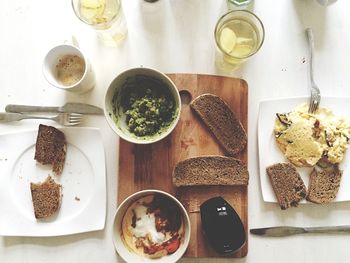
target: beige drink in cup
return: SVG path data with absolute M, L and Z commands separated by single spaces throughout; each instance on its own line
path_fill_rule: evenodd
M 264 39 L 264 28 L 262 23 L 258 17 L 249 11 L 243 10 L 234 10 L 236 11 L 231 11 L 221 17 L 217 23 L 214 34 L 215 34 L 215 40 L 217 49 L 216 56 L 216 63 L 219 68 L 226 70 L 232 70 L 237 68 L 245 61 L 255 54 L 259 50 L 263 43 Z
M 65 86 L 75 85 L 74 84 L 80 81 L 84 74 L 85 68 L 85 63 L 83 59 L 79 56 L 77 55 L 67 54 L 69 55 L 65 55 L 59 59 L 57 64 L 56 65 L 56 72 L 55 70 L 56 77 L 58 82 Z
M 73 92 L 85 92 L 91 90 L 95 85 L 95 75 L 92 69 L 92 67 L 88 59 L 78 47 L 68 44 L 62 44 L 51 49 L 44 58 L 43 67 L 43 73 L 47 81 L 52 85 L 63 90 Z
M 72 0 L 73 9 L 78 18 L 85 23 L 93 27 L 97 32 L 99 38 L 107 45 L 114 46 L 124 39 L 127 33 L 127 27 L 121 4 L 121 0 Z

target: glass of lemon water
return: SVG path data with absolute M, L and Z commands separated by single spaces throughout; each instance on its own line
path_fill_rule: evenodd
M 251 12 L 246 10 L 234 10 L 227 13 L 220 18 L 217 23 L 214 32 L 217 51 L 216 54 L 216 65 L 221 69 L 229 71 L 237 68 L 245 61 L 258 52 L 264 41 L 264 37 L 265 33 L 263 24 L 257 16 Z
M 99 37 L 106 45 L 114 46 L 120 42 L 126 37 L 127 31 L 127 27 L 121 4 L 121 0 L 71 0 L 73 9 L 77 17 L 82 21 L 87 24 L 91 26 L 96 30 Z

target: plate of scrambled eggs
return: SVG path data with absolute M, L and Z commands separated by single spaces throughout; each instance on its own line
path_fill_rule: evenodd
M 313 114 L 308 114 L 308 104 L 309 98 L 290 98 L 285 99 L 261 101 L 259 109 L 258 132 L 259 154 L 259 163 L 261 187 L 264 201 L 269 202 L 277 202 L 275 195 L 266 173 L 266 167 L 279 162 L 288 162 L 293 164 L 297 169 L 306 185 L 308 185 L 309 175 L 313 167 L 316 165 L 338 164 L 343 173 L 341 184 L 335 201 L 350 201 L 350 192 L 345 186 L 350 184 L 350 153 L 347 153 L 347 149 L 350 144 L 350 98 L 322 98 L 319 109 Z

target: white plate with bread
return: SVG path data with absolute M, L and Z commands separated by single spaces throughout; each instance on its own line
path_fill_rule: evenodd
M 266 168 L 277 163 L 289 163 L 280 149 L 277 144 L 274 132 L 274 128 L 276 117 L 276 113 L 286 113 L 290 112 L 298 106 L 304 103 L 308 103 L 309 98 L 305 97 L 299 98 L 289 98 L 283 99 L 262 101 L 259 108 L 258 127 L 259 164 L 260 181 L 261 185 L 263 200 L 266 202 L 277 202 L 277 199 L 266 171 Z M 339 163 L 339 167 L 343 172 L 339 189 L 333 202 L 346 201 L 350 201 L 350 192 L 347 188 L 350 183 L 350 154 L 348 149 L 345 154 L 344 159 Z M 349 106 L 350 102 L 350 98 L 322 98 L 320 107 L 324 107 L 330 109 L 334 114 L 342 116 L 349 122 L 350 120 L 350 110 Z M 309 188 L 309 180 L 311 172 L 314 169 L 311 167 L 296 167 L 298 173 L 299 173 L 307 188 Z M 301 203 L 311 204 L 311 202 L 306 202 L 305 198 Z
M 105 224 L 106 210 L 106 190 L 105 159 L 102 138 L 98 129 L 94 128 L 58 128 L 64 133 L 66 142 L 64 163 L 63 170 L 59 170 L 59 175 L 54 173 L 51 165 L 44 165 L 35 160 L 38 129 L 0 135 L 0 168 L 1 172 L 0 183 L 0 235 L 5 236 L 59 236 L 104 229 Z M 53 211 L 45 211 L 45 205 L 49 205 L 48 209 Z M 46 188 L 46 193 L 40 191 Z

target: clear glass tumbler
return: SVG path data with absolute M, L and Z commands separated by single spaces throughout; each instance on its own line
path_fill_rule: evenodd
M 71 0 L 73 9 L 76 15 L 80 20 L 89 25 L 95 29 L 100 39 L 107 45 L 115 46 L 117 44 L 125 38 L 127 34 L 127 27 L 125 19 L 122 8 L 121 0 Z
M 241 64 L 259 51 L 264 41 L 265 32 L 263 24 L 257 16 L 251 12 L 246 10 L 235 10 L 227 13 L 220 18 L 217 23 L 215 29 L 214 34 L 216 46 L 216 63 L 219 68 L 226 70 L 232 70 L 238 68 Z
M 240 6 L 238 7 L 245 6 L 246 6 L 250 4 L 253 0 L 227 0 L 228 2 L 234 4 L 236 6 Z

